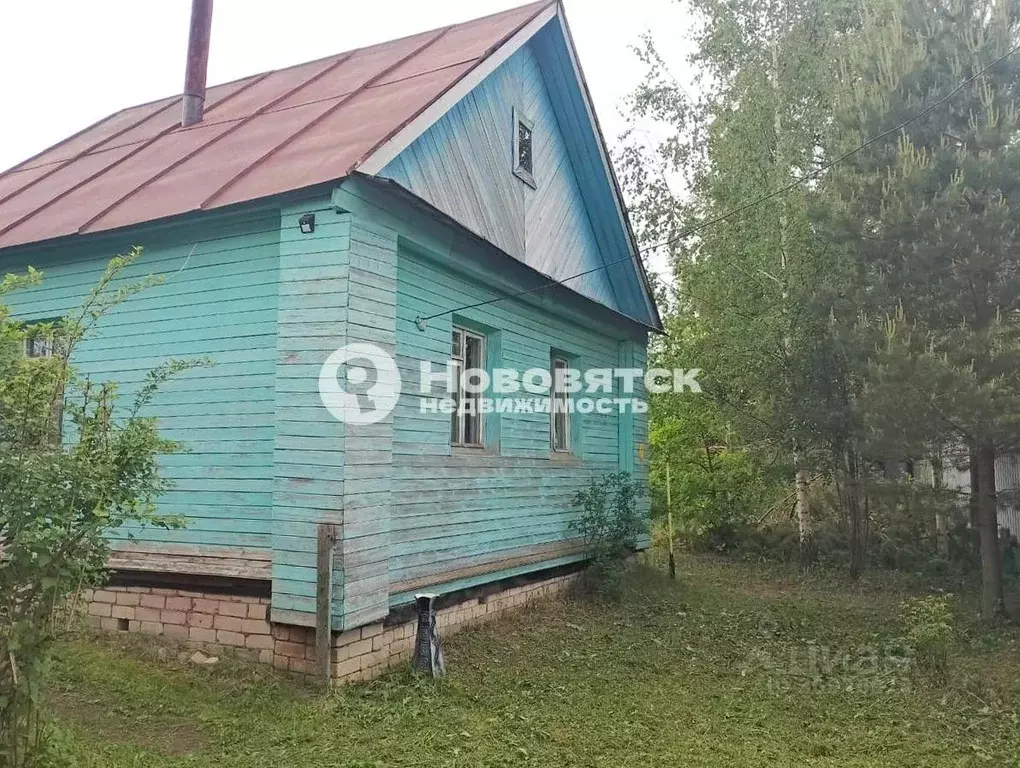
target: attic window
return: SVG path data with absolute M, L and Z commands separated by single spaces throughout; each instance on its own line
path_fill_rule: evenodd
M 515 108 L 513 112 L 514 126 L 513 153 L 514 163 L 513 174 L 533 188 L 537 188 L 534 173 L 533 133 L 534 129 L 533 121 L 525 117 Z

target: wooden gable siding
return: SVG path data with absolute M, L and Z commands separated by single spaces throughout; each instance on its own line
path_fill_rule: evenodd
M 167 382 L 144 414 L 157 417 L 163 435 L 184 442 L 191 452 L 161 458 L 163 473 L 174 485 L 157 503 L 161 513 L 186 517 L 187 528 L 169 531 L 151 527 L 126 526 L 112 534 L 118 542 L 134 536 L 132 547 L 188 552 L 199 546 L 206 556 L 219 548 L 250 551 L 268 549 L 271 523 L 274 416 L 274 366 L 277 302 L 278 212 L 250 212 L 229 216 L 217 216 L 201 224 L 158 227 L 126 237 L 105 239 L 89 246 L 79 243 L 3 253 L 2 270 L 19 271 L 30 265 L 45 273 L 42 283 L 5 297 L 17 317 L 28 321 L 58 318 L 76 307 L 98 280 L 109 258 L 137 243 L 145 248 L 142 258 L 127 270 L 122 281 L 133 282 L 153 273 L 166 281 L 132 297 L 102 320 L 91 336 L 80 345 L 72 361 L 78 372 L 97 381 L 117 381 L 121 402 L 129 403 L 150 370 L 172 358 L 210 358 L 216 365 L 187 372 Z
M 380 172 L 419 196 L 514 257 L 552 277 L 563 278 L 597 268 L 626 254 L 626 250 L 608 252 L 597 237 L 570 155 L 568 137 L 563 132 L 531 43 L 521 48 Z M 614 309 L 629 313 L 616 294 L 615 280 L 625 279 L 630 266 L 623 264 L 570 280 L 569 287 Z M 534 173 L 538 188 L 533 189 L 513 174 L 513 109 L 534 121 Z
M 612 170 L 597 128 L 596 118 L 585 98 L 585 84 L 578 79 L 577 62 L 564 34 L 565 28 L 561 22 L 545 25 L 528 43 L 546 83 L 551 103 L 563 134 L 570 137 L 566 149 L 589 213 L 589 218 L 608 261 L 617 261 L 632 252 L 633 243 Z M 650 326 L 659 324 L 650 291 L 644 284 L 639 263 L 621 262 L 607 268 L 617 299 L 627 315 Z
M 575 456 L 555 457 L 550 453 L 549 414 L 487 415 L 485 450 L 453 449 L 450 445 L 450 417 L 441 413 L 421 413 L 418 385 L 421 360 L 429 360 L 437 370 L 449 360 L 452 327 L 455 323 L 481 330 L 498 350 L 498 360 L 489 355 L 488 367 L 548 368 L 552 349 L 568 353 L 572 365 L 581 369 L 643 365 L 643 342 L 560 319 L 519 301 L 505 301 L 432 320 L 424 333 L 415 326 L 415 317 L 494 298 L 501 294 L 423 255 L 405 248 L 399 251 L 397 278 L 397 361 L 406 385 L 395 412 L 389 568 L 393 603 L 405 602 L 413 591 L 425 587 L 447 591 L 581 558 L 570 498 L 595 475 L 625 468 L 645 477 L 646 468 L 637 455 L 637 445 L 646 439 L 646 416 L 572 414 Z

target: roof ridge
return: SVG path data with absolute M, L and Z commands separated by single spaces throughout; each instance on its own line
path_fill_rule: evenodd
M 377 151 L 401 131 L 403 127 L 411 123 L 424 113 L 432 103 L 439 100 L 460 82 L 468 76 L 498 50 L 506 44 L 550 7 L 559 5 L 560 0 L 539 0 L 539 2 L 518 6 L 512 10 L 516 11 L 534 6 L 536 10 L 509 32 L 488 47 L 482 55 L 476 59 L 474 64 L 459 77 L 438 93 L 431 103 L 424 105 L 402 123 L 379 140 L 354 163 L 349 167 L 348 172 L 354 172 Z M 493 14 L 482 19 L 500 14 Z
M 146 114 L 145 116 L 99 141 L 90 145 L 80 152 L 62 160 L 58 160 L 35 167 L 40 168 L 51 166 L 47 171 L 7 194 L 0 197 L 0 205 L 39 182 L 49 177 L 69 164 L 98 150 L 110 141 L 139 126 L 143 123 L 175 105 L 173 101 L 169 101 L 166 105 Z
M 27 170 L 28 163 L 60 147 L 109 121 L 120 114 L 136 107 L 129 105 L 101 118 L 50 146 L 43 149 L 27 158 L 18 162 L 14 165 L 0 171 L 0 179 L 8 175 L 6 174 Z M 136 106 L 145 106 L 158 103 L 174 97 L 163 97 Z
M 338 52 L 317 58 L 242 76 L 209 86 L 208 90 L 238 83 L 248 79 L 259 78 L 295 69 L 301 67 L 391 44 L 405 41 L 411 38 L 466 24 L 470 24 L 518 11 L 531 5 L 546 7 L 555 4 L 559 0 L 538 0 L 534 2 L 521 4 L 483 16 L 471 18 L 465 21 L 410 34 Z M 177 93 L 124 107 L 100 119 L 68 137 L 7 169 L 0 171 L 0 177 L 20 168 L 43 154 L 56 148 L 126 111 L 181 98 L 181 94 Z
M 545 7 L 555 4 L 560 0 L 535 0 L 533 2 L 517 5 L 479 17 L 473 17 L 468 20 L 413 33 L 397 38 L 393 38 L 331 54 L 317 58 L 246 76 L 251 77 L 263 74 L 267 75 L 285 72 L 299 67 L 324 61 L 347 54 L 353 54 L 363 52 L 373 48 L 402 42 L 415 37 L 427 35 L 463 25 L 475 23 L 499 16 L 519 11 L 532 5 Z M 242 77 L 233 80 L 215 84 L 211 88 L 227 85 L 246 78 Z M 156 99 L 151 102 L 146 102 L 140 106 L 162 100 Z
M 354 93 L 358 88 L 354 88 L 343 92 L 299 102 L 277 109 L 268 109 L 258 114 L 261 116 L 276 114 L 290 110 L 338 99 L 342 99 Z M 453 68 L 475 61 L 477 57 L 473 57 L 395 79 L 383 84 L 373 84 L 367 88 L 383 87 Z M 103 146 L 104 142 L 99 142 L 88 150 L 70 159 L 76 160 L 88 155 L 137 145 L 147 142 L 151 137 L 143 137 L 133 141 L 109 146 Z M 254 113 L 216 120 L 205 120 L 184 130 L 188 130 L 196 128 L 239 123 L 251 117 Z M 62 166 L 70 160 L 57 159 L 52 161 L 20 170 L 11 169 L 10 173 L 23 173 L 27 171 L 52 166 Z M 134 127 L 159 113 L 162 109 L 151 113 L 145 118 L 134 125 Z M 265 79 L 270 73 L 257 76 L 252 85 Z M 0 198 L 0 204 L 15 195 L 17 191 L 6 197 Z M 125 132 L 119 131 L 106 140 L 107 141 Z M 220 104 L 225 103 L 227 99 L 223 99 L 215 104 L 211 109 Z M 33 182 L 26 183 L 25 187 L 30 186 Z M 166 107 L 177 105 L 173 102 Z M 5 171 L 1 176 L 9 172 Z M 325 61 L 325 59 L 315 61 Z M 310 80 L 305 83 L 314 81 Z

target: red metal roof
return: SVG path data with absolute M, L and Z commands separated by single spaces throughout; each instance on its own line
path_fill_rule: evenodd
M 208 90 L 203 121 L 182 129 L 180 95 L 122 110 L 32 158 L 0 174 L 0 248 L 64 236 L 104 231 L 197 210 L 205 210 L 252 200 L 342 178 L 553 2 L 543 0 L 503 13 L 213 87 Z

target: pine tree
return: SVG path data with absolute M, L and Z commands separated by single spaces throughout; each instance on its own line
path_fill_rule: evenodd
M 873 348 L 869 393 L 872 430 L 879 440 L 903 450 L 919 451 L 918 443 L 968 445 L 974 458 L 983 572 L 983 614 L 990 619 L 1003 611 L 1002 570 L 999 548 L 994 467 L 997 453 L 1014 445 L 1020 422 L 1020 260 L 1020 54 L 1008 57 L 894 135 L 872 144 L 827 176 L 824 186 L 833 197 L 841 240 L 860 267 L 861 332 L 880 338 Z M 874 0 L 844 66 L 845 89 L 832 130 L 832 154 L 907 120 L 934 104 L 1017 44 L 1020 31 L 1020 4 L 1015 0 Z

